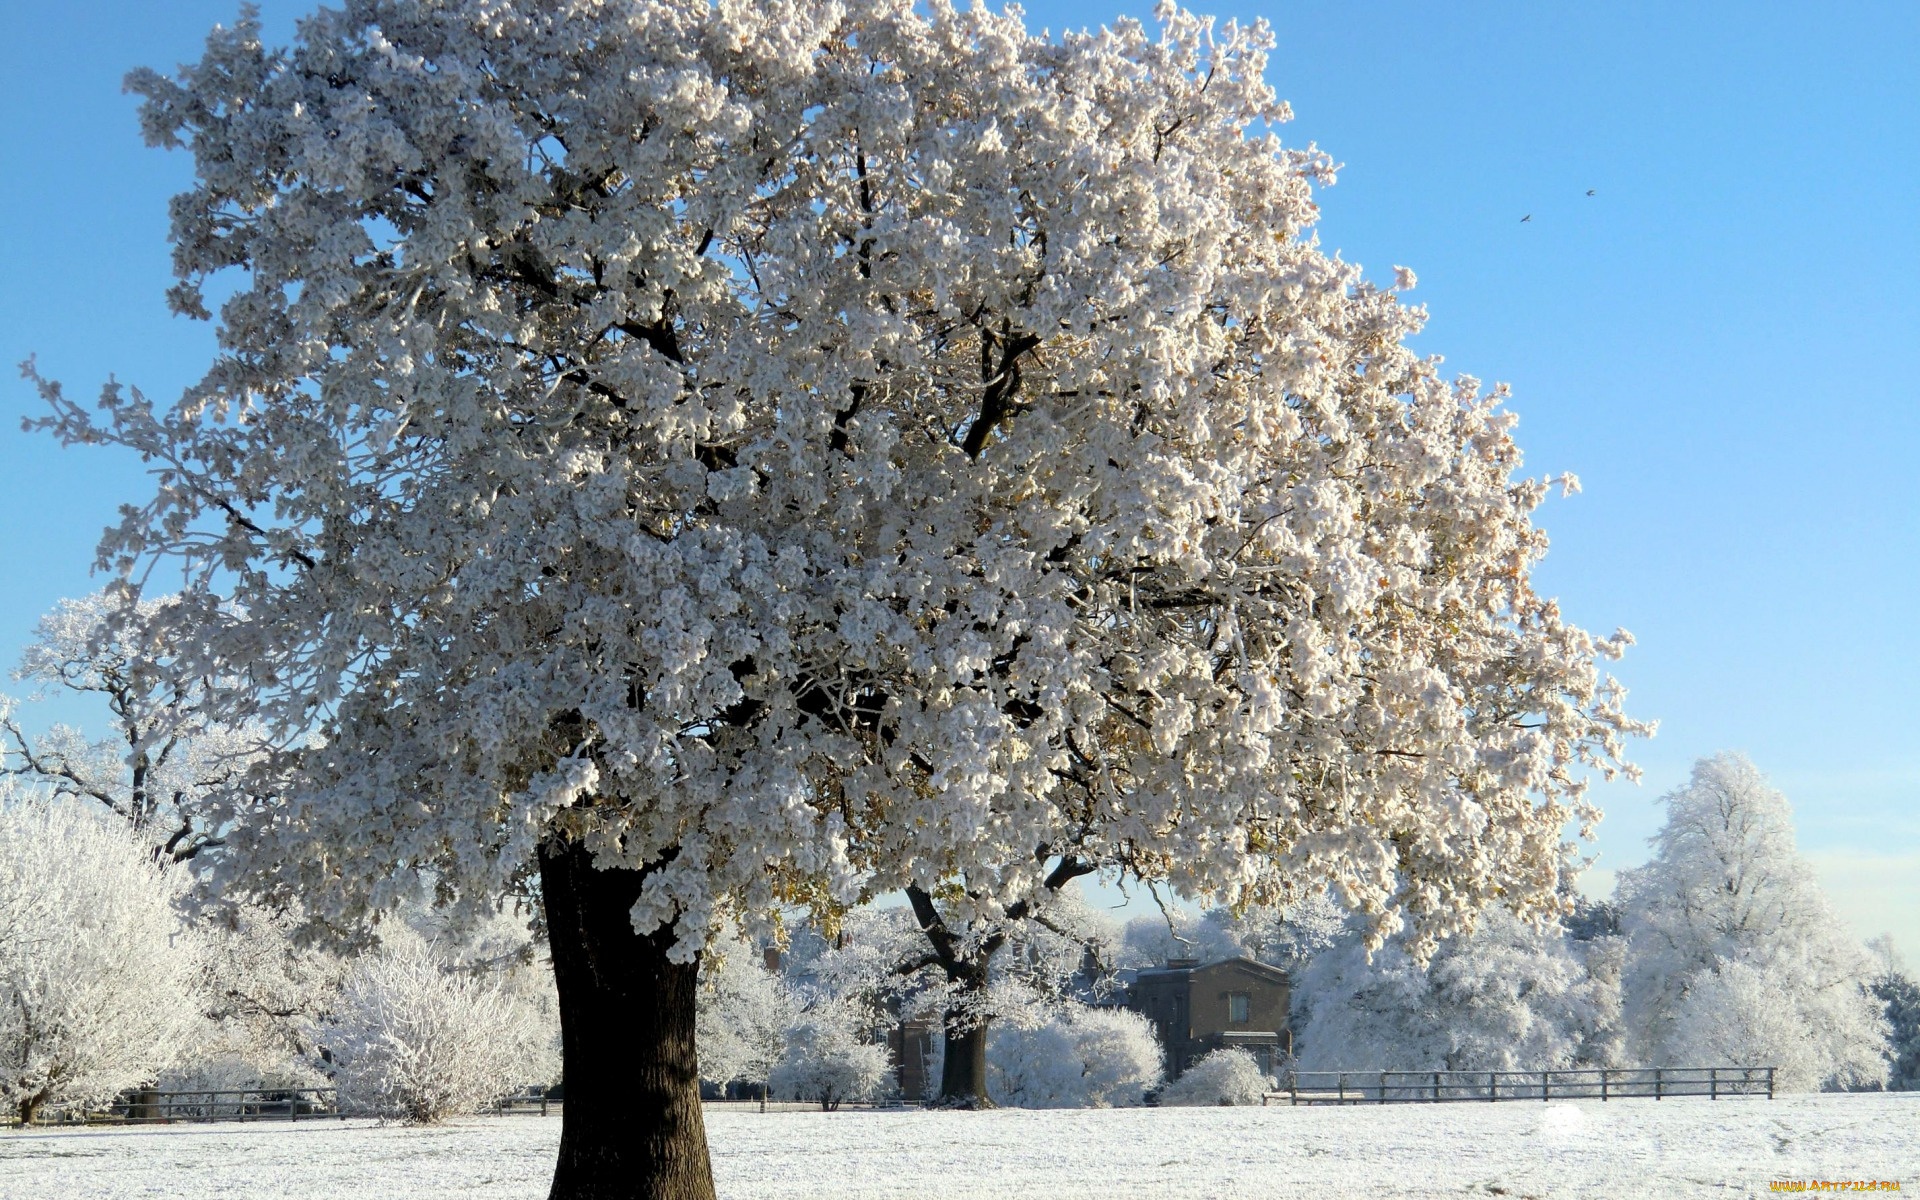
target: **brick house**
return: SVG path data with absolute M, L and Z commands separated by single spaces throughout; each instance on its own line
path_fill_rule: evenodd
M 1263 1073 L 1272 1075 L 1293 1048 L 1289 1017 L 1290 984 L 1286 971 L 1245 957 L 1202 964 L 1193 959 L 1170 959 L 1165 967 L 1138 971 L 1123 1004 L 1151 1021 L 1165 1053 L 1168 1078 L 1176 1078 L 1200 1057 L 1217 1048 L 1238 1047 L 1250 1050 Z

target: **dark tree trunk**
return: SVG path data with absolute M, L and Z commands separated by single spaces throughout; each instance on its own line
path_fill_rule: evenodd
M 540 850 L 541 882 L 561 1016 L 565 1096 L 559 1154 L 549 1200 L 714 1200 L 714 1193 L 700 1101 L 694 1031 L 697 965 L 669 962 L 672 930 L 658 930 L 644 937 L 633 932 L 629 916 L 646 872 L 632 869 L 595 870 L 591 853 L 575 845 L 550 842 Z
M 905 889 L 917 920 L 933 948 L 935 960 L 960 1000 L 943 1013 L 942 1030 L 944 1050 L 940 1093 L 935 1105 L 947 1108 L 984 1109 L 995 1107 L 988 1090 L 986 1070 L 986 1045 L 989 1026 L 985 1011 L 991 956 L 1004 940 L 1004 935 L 995 935 L 969 951 L 962 940 L 954 935 L 940 915 L 929 893 L 915 886 Z
M 988 1090 L 986 1049 L 990 1025 L 986 1018 L 962 1011 L 946 1013 L 945 1045 L 939 1106 L 948 1108 L 987 1109 L 995 1107 Z

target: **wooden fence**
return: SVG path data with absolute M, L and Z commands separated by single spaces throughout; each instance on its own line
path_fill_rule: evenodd
M 64 1108 L 42 1111 L 35 1124 L 151 1124 L 241 1121 L 296 1121 L 323 1118 L 342 1119 L 350 1114 L 341 1109 L 335 1087 L 282 1089 L 174 1090 L 136 1089 L 97 1109 Z M 535 1113 L 543 1116 L 560 1108 L 561 1100 L 547 1096 L 543 1089 L 530 1089 L 501 1097 L 484 1110 L 494 1114 Z
M 88 1109 L 68 1108 L 45 1110 L 36 1117 L 36 1124 L 149 1124 L 181 1122 L 240 1121 L 291 1121 L 341 1117 L 335 1088 L 268 1089 L 178 1090 L 136 1089 L 103 1106 Z
M 1763 1096 L 1773 1099 L 1775 1067 L 1751 1067 L 1580 1069 L 1539 1071 L 1300 1071 L 1288 1074 L 1280 1090 L 1265 1094 L 1263 1104 L 1285 1099 L 1290 1104 L 1416 1103 L 1420 1102 L 1653 1098 Z

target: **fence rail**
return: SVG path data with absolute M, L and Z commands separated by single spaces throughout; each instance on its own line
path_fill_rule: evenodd
M 68 1108 L 45 1110 L 35 1116 L 35 1124 L 145 1124 L 223 1121 L 291 1121 L 341 1117 L 336 1088 L 155 1090 L 138 1088 L 105 1105 L 88 1109 Z
M 1285 1099 L 1290 1104 L 1430 1103 L 1460 1101 L 1653 1098 L 1763 1096 L 1773 1099 L 1775 1067 L 1769 1066 L 1740 1067 L 1575 1069 L 1540 1071 L 1297 1071 L 1287 1076 L 1281 1089 L 1264 1095 L 1263 1104 Z

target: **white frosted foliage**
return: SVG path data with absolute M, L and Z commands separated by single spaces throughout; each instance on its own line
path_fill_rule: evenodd
M 344 1109 L 426 1124 L 475 1110 L 519 1087 L 550 1080 L 558 1066 L 548 1015 L 520 994 L 501 973 L 464 968 L 451 950 L 403 928 L 390 932 L 381 948 L 360 957 L 349 977 L 328 1037 Z
M 788 1030 L 782 1058 L 771 1073 L 770 1088 L 773 1096 L 816 1103 L 824 1110 L 832 1111 L 845 1102 L 867 1102 L 888 1098 L 895 1088 L 886 1047 L 867 1040 L 859 1006 L 841 999 L 822 998 L 796 1017 Z
M 51 1106 L 105 1102 L 124 1089 L 152 1079 L 175 1060 L 199 1017 L 193 988 L 198 955 L 174 905 L 184 882 L 177 869 L 157 863 L 120 819 L 75 803 L 17 794 L 0 780 L 0 1101 L 19 1114 Z
M 1616 892 L 1629 949 L 1623 980 L 1630 1053 L 1650 1065 L 1775 1065 L 1782 1091 L 1869 1085 L 1886 1079 L 1887 1028 L 1881 1004 L 1869 991 L 1876 965 L 1828 905 L 1809 862 L 1798 854 L 1790 804 L 1744 755 L 1724 754 L 1696 761 L 1689 782 L 1662 798 L 1668 812 L 1648 865 L 1622 873 Z
M 785 1056 L 788 1037 L 803 1010 L 804 998 L 780 973 L 764 968 L 759 951 L 746 941 L 734 940 L 717 945 L 703 960 L 703 976 L 695 1022 L 701 1078 L 720 1085 L 738 1081 L 765 1086 Z
M 210 724 L 200 708 L 204 684 L 168 671 L 172 649 L 163 639 L 147 640 L 168 599 L 149 599 L 130 604 L 106 592 L 62 601 L 39 621 L 14 676 L 38 689 L 33 698 L 50 698 L 56 689 L 95 698 L 106 710 L 112 733 L 95 740 L 73 726 L 57 723 L 38 736 L 27 734 L 10 699 L 0 696 L 0 769 L 63 795 L 100 803 L 127 820 L 166 856 L 182 861 L 220 844 L 218 831 L 202 823 L 207 797 L 245 774 L 260 746 L 257 731 Z
M 1618 1017 L 1617 987 L 1607 978 L 1595 979 L 1557 925 L 1534 929 L 1497 909 L 1484 914 L 1477 929 L 1444 942 L 1428 963 L 1416 962 L 1403 947 L 1392 943 L 1369 955 L 1363 939 L 1349 936 L 1320 954 L 1294 984 L 1300 1066 L 1307 1069 L 1488 1070 L 1536 1070 L 1616 1063 L 1589 1061 L 1589 1054 L 1601 1052 Z
M 1002 1105 L 1027 1108 L 1126 1107 L 1141 1104 L 1145 1092 L 1159 1085 L 1162 1077 L 1162 1051 L 1151 1025 L 1143 1016 L 1123 1009 L 1099 1008 L 1068 1002 L 1053 1005 L 1027 1024 L 1004 1023 L 995 1028 L 987 1044 L 991 1095 Z
M 1161 1091 L 1158 1102 L 1167 1106 L 1259 1105 L 1274 1082 L 1262 1074 L 1253 1055 L 1244 1049 L 1224 1048 L 1212 1051 L 1196 1061 L 1178 1078 Z

